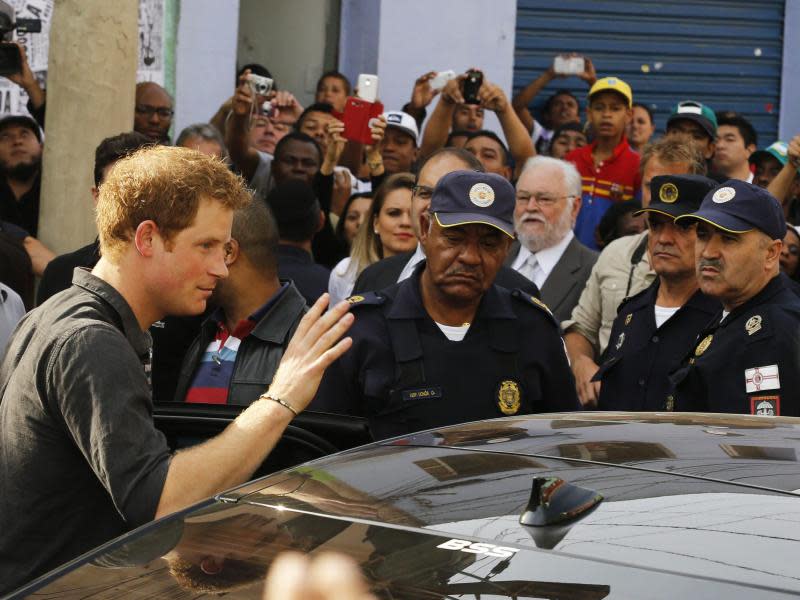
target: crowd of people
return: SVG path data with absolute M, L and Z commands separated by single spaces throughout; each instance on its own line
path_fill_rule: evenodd
M 262 64 L 244 65 L 216 114 L 170 137 L 174 105 L 168 92 L 153 82 L 137 84 L 133 129 L 102 140 L 96 149 L 93 188 L 98 236 L 91 244 L 57 257 L 38 238 L 46 96 L 26 65 L 12 79 L 29 93 L 29 114 L 0 119 L 0 356 L 0 431 L 5 449 L 0 458 L 0 591 L 9 590 L 122 532 L 248 479 L 293 417 L 305 408 L 365 418 L 375 440 L 453 423 L 518 414 L 576 410 L 693 411 L 800 416 L 800 228 L 800 137 L 759 146 L 754 126 L 742 115 L 679 97 L 659 138 L 650 106 L 635 102 L 635 90 L 615 75 L 599 77 L 591 60 L 584 56 L 585 99 L 560 89 L 547 98 L 539 115 L 530 108 L 559 75 L 550 68 L 512 98 L 485 77 L 474 98 L 465 93 L 463 74 L 434 89 L 434 71 L 412 82 L 409 102 L 370 120 L 367 144 L 346 136 L 347 97 L 359 93 L 339 71 L 321 75 L 313 103 L 304 108 L 289 89 L 259 94 L 249 76 L 274 77 Z M 210 442 L 172 455 L 150 417 L 154 403 L 236 404 L 245 408 L 235 424 Z M 59 495 L 64 511 L 41 499 L 52 489 L 73 490 Z M 496 113 L 502 133 L 484 129 L 485 110 Z M 54 533 L 43 550 L 36 532 L 43 528 Z

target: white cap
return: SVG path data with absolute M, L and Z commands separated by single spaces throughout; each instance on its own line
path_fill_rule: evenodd
M 419 143 L 419 133 L 416 121 L 411 115 L 401 111 L 388 111 L 383 114 L 387 122 L 387 127 L 391 127 L 396 128 L 410 135 L 413 139 L 416 147 Z

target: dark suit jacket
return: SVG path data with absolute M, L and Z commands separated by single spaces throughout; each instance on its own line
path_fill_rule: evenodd
M 367 267 L 359 276 L 354 285 L 353 294 L 380 290 L 395 284 L 401 272 L 415 252 L 410 252 L 390 257 L 379 261 Z M 507 266 L 503 266 L 498 272 L 495 280 L 495 284 L 510 290 L 518 288 L 540 299 L 541 294 L 537 286 L 530 280 Z
M 570 318 L 573 308 L 577 304 L 586 282 L 597 259 L 598 253 L 586 247 L 575 237 L 569 243 L 560 259 L 551 272 L 541 289 L 542 299 L 560 322 Z M 505 264 L 510 266 L 518 255 L 520 248 L 519 242 L 515 240 Z

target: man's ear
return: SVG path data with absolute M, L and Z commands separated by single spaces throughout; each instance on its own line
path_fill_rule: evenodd
M 778 265 L 783 245 L 782 240 L 772 240 L 767 248 L 766 265 L 766 270 L 771 271 Z
M 420 243 L 424 244 L 427 240 L 429 236 L 429 229 L 432 217 L 427 211 L 420 213 L 419 218 L 419 230 L 420 234 L 419 239 Z
M 93 199 L 93 205 L 96 207 L 98 201 L 99 195 L 99 188 L 94 186 L 90 189 Z
M 134 243 L 139 254 L 144 257 L 152 257 L 158 245 L 163 246 L 163 239 L 160 234 L 158 227 L 154 221 L 147 220 L 140 223 L 137 227 L 134 237 Z
M 715 141 L 714 143 L 713 141 L 708 144 L 708 148 L 706 153 L 704 154 L 704 158 L 707 160 L 711 160 L 715 154 L 716 146 Z
M 240 247 L 237 240 L 232 239 L 225 245 L 225 264 L 227 268 L 234 264 L 240 255 Z

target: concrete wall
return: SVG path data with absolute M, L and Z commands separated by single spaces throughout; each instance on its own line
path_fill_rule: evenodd
M 354 55 L 359 49 L 358 42 L 342 40 L 340 67 L 354 82 L 361 69 L 370 67 L 372 58 L 376 56 L 377 75 L 380 79 L 379 95 L 387 109 L 398 109 L 409 100 L 415 79 L 428 70 L 440 71 L 450 69 L 460 73 L 474 66 L 482 69 L 487 79 L 498 84 L 510 95 L 512 87 L 516 9 L 516 0 L 471 0 L 468 4 L 461 0 L 350 0 L 342 3 L 342 35 L 364 35 L 361 60 L 345 51 L 352 49 Z M 495 114 L 487 113 L 486 127 L 500 132 Z M 372 41 L 376 21 L 378 29 L 376 42 Z M 371 10 L 363 10 L 364 5 L 372 5 Z
M 44 150 L 40 214 L 39 238 L 56 253 L 70 251 L 91 241 L 96 236 L 91 193 L 95 148 L 102 139 L 131 129 L 132 122 L 138 52 L 137 4 L 130 2 L 122 3 L 110 14 L 106 0 L 62 0 L 55 3 L 49 42 L 47 96 L 47 139 Z
M 207 122 L 215 113 L 222 102 L 233 94 L 237 59 L 237 44 L 239 20 L 239 0 L 181 0 L 175 55 L 175 88 L 176 110 L 173 125 L 173 136 L 176 137 L 185 126 L 199 122 Z
M 279 87 L 293 92 L 302 105 L 306 105 L 313 101 L 317 79 L 324 71 L 336 66 L 336 41 L 338 37 L 338 17 L 340 4 L 338 0 L 294 0 L 290 1 L 268 0 L 241 0 L 239 16 L 238 64 L 253 62 L 261 63 L 269 69 L 276 79 Z
M 788 142 L 792 138 L 800 133 L 800 0 L 786 0 L 785 11 L 783 59 L 779 130 L 780 139 Z

